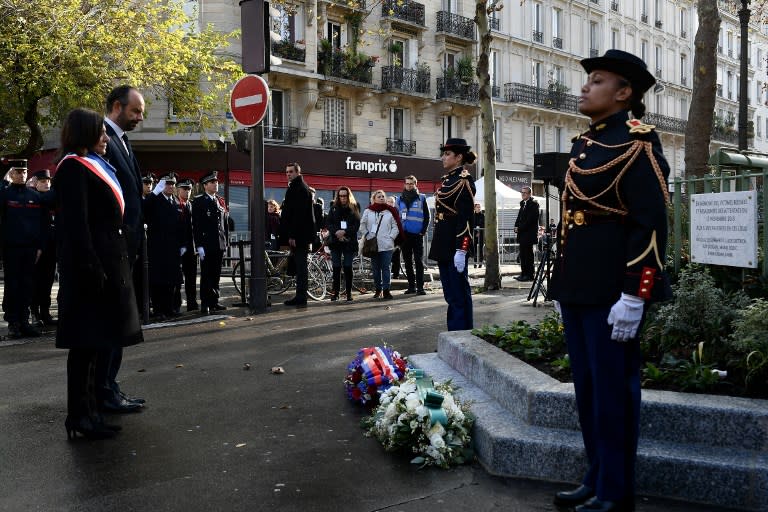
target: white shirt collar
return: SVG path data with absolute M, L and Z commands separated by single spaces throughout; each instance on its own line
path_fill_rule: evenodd
M 104 121 L 104 122 L 110 125 L 115 132 L 118 137 L 122 139 L 122 138 L 125 133 L 125 131 L 116 124 L 109 118 L 105 116 Z

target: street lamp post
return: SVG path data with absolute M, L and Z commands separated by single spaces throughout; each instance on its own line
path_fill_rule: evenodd
M 748 51 L 749 47 L 748 42 L 748 25 L 750 17 L 750 11 L 748 7 L 749 0 L 740 0 L 741 8 L 738 12 L 740 23 L 741 42 L 740 55 L 739 111 L 738 130 L 738 144 L 739 150 L 743 151 L 747 149 L 748 113 L 748 64 L 749 58 Z

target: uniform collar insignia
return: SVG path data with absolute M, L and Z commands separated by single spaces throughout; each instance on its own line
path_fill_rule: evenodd
M 601 123 L 596 126 L 595 127 L 595 131 L 599 131 L 604 129 L 607 125 L 607 123 Z
M 635 133 L 646 134 L 652 131 L 655 127 L 655 125 L 646 124 L 637 119 L 631 119 L 626 121 L 626 124 L 629 128 L 629 133 Z
M 460 177 L 465 178 L 470 176 L 470 172 L 465 169 L 462 169 L 461 173 L 459 175 Z

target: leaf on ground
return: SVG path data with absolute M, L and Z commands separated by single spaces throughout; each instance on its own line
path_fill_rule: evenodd
M 247 443 L 239 443 L 234 446 L 237 448 L 238 448 L 246 446 Z
M 278 366 L 276 367 L 272 367 L 270 371 L 271 371 L 272 374 L 284 374 L 285 372 L 285 371 L 282 367 Z

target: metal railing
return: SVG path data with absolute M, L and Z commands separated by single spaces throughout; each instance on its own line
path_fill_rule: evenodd
M 641 17 L 640 18 L 642 23 L 648 23 L 648 17 L 647 13 L 641 13 Z
M 489 25 L 491 30 L 500 31 L 500 20 L 499 18 L 491 17 L 493 18 L 489 18 Z
M 687 78 L 686 76 L 682 76 L 681 79 L 681 83 L 683 86 L 687 86 Z
M 716 84 L 716 92 L 718 96 L 722 97 L 723 95 L 723 88 L 722 84 Z
M 424 4 L 410 1 L 398 3 L 398 0 L 385 0 L 382 4 L 382 17 L 390 17 L 416 24 L 421 26 L 425 26 L 425 8 Z
M 390 153 L 409 154 L 416 154 L 416 141 L 406 140 L 402 139 L 386 138 L 386 151 Z
M 590 58 L 594 58 L 599 56 L 599 50 L 595 48 L 591 48 L 590 51 Z
M 504 100 L 510 102 L 520 103 L 541 106 L 555 110 L 570 112 L 577 112 L 577 96 L 564 92 L 517 83 L 508 83 L 504 85 Z
M 614 2 L 616 1 L 612 2 L 610 7 L 612 11 L 617 12 L 618 12 L 619 8 L 619 6 L 618 2 Z
M 501 87 L 497 85 L 493 85 L 491 86 L 492 94 L 492 98 L 501 98 Z
M 542 31 L 533 30 L 532 35 L 532 40 L 535 42 L 542 43 L 544 35 Z
M 646 113 L 643 119 L 646 123 L 656 126 L 657 129 L 667 132 L 684 134 L 687 127 L 687 121 L 682 119 L 662 115 L 655 113 Z
M 373 62 L 369 61 L 364 63 L 359 63 L 354 66 L 350 66 L 347 51 L 343 50 L 335 49 L 330 52 L 318 51 L 318 72 L 325 75 L 370 84 L 372 83 L 372 74 Z
M 321 135 L 321 145 L 324 147 L 349 150 L 357 148 L 357 134 L 352 134 L 322 130 Z
M 658 28 L 662 28 L 663 24 L 664 23 L 660 20 L 656 20 L 655 23 L 655 27 Z
M 475 82 L 465 84 L 457 77 L 445 76 L 441 78 L 437 78 L 437 90 L 436 99 L 456 99 L 474 103 L 479 101 L 479 84 Z
M 559 37 L 553 37 L 553 43 L 552 43 L 554 48 L 561 49 L 563 48 L 563 39 Z
M 437 22 L 436 31 L 448 33 L 455 35 L 474 41 L 476 40 L 475 31 L 475 24 L 473 19 L 465 17 L 445 11 L 437 11 Z
M 681 38 L 686 39 L 687 37 L 687 32 L 683 30 L 682 32 L 681 30 L 680 36 Z
M 382 69 L 382 89 L 398 89 L 411 92 L 428 94 L 430 91 L 430 72 L 429 68 L 413 69 L 408 69 L 397 66 L 384 66 Z
M 496 148 L 495 151 L 495 157 L 497 162 L 501 162 L 502 160 L 502 152 L 501 148 Z
M 299 134 L 299 128 L 295 127 L 291 127 L 268 125 L 264 127 L 264 138 L 271 141 L 280 141 L 286 144 L 295 144 L 298 142 Z
M 273 42 L 271 48 L 272 54 L 281 58 L 301 62 L 305 62 L 306 58 L 306 49 L 302 47 L 298 47 L 296 44 L 289 41 L 281 41 L 279 42 Z
M 656 78 L 662 78 L 662 69 L 660 68 L 656 68 L 655 73 Z

